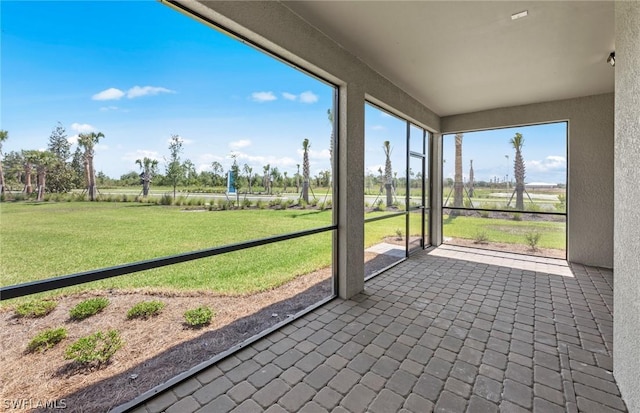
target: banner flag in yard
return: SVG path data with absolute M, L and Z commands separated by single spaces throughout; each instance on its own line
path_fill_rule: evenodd
M 232 171 L 228 171 L 227 176 L 227 193 L 230 194 L 235 194 L 236 192 L 234 177 Z

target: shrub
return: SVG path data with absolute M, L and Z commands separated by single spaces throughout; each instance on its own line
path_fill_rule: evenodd
M 211 309 L 205 306 L 202 306 L 197 308 L 189 310 L 184 313 L 184 317 L 187 325 L 197 328 L 204 326 L 209 324 L 213 316 L 213 313 Z
M 218 202 L 218 206 L 220 210 L 229 210 L 233 209 L 234 205 L 234 201 L 222 199 L 219 199 Z
M 157 301 L 149 301 L 145 302 L 140 302 L 133 306 L 127 313 L 127 319 L 131 319 L 138 318 L 146 319 L 151 317 L 156 316 L 161 312 L 165 305 L 163 302 Z
M 541 206 L 537 204 L 533 203 L 531 203 L 526 206 L 526 210 L 532 212 L 540 212 L 541 210 Z
M 98 365 L 109 362 L 110 358 L 124 345 L 117 330 L 109 330 L 106 334 L 100 331 L 88 336 L 79 339 L 65 350 L 65 359 L 73 360 L 80 364 L 84 365 L 94 363 Z
M 518 212 L 516 212 L 515 214 L 514 212 L 512 219 L 515 221 L 522 221 L 522 214 Z
M 252 201 L 250 199 L 246 199 L 246 197 L 242 202 L 242 208 L 250 208 L 252 204 Z
M 487 244 L 488 240 L 488 237 L 485 231 L 479 231 L 475 234 L 474 239 L 474 243 L 477 244 Z
M 67 330 L 64 328 L 58 328 L 56 329 L 50 329 L 43 331 L 39 333 L 31 340 L 27 346 L 27 352 L 32 352 L 39 351 L 43 352 L 53 347 L 65 338 L 67 337 Z
M 403 233 L 402 229 L 398 228 L 395 229 L 396 239 L 398 240 L 402 240 L 403 238 Z
M 537 250 L 537 246 L 541 237 L 541 233 L 537 231 L 533 231 L 525 234 L 525 237 L 527 244 L 533 251 Z
M 259 199 L 256 203 L 256 207 L 259 209 L 265 209 L 266 207 L 266 205 L 264 201 L 260 200 Z
M 280 198 L 276 198 L 269 201 L 269 205 L 270 207 L 274 207 L 279 210 L 282 205 L 283 200 Z
M 489 216 L 490 212 L 488 211 L 480 211 L 480 216 L 483 218 L 489 218 Z
M 55 309 L 58 303 L 54 301 L 34 300 L 20 305 L 16 308 L 15 313 L 19 317 L 24 317 L 33 318 L 44 317 Z
M 284 209 L 291 207 L 294 203 L 294 200 L 290 199 L 287 199 L 283 201 L 282 205 Z
M 70 310 L 70 315 L 71 319 L 77 320 L 81 320 L 87 318 L 100 312 L 109 305 L 109 301 L 107 298 L 101 297 L 97 297 L 82 301 Z
M 565 211 L 566 207 L 566 195 L 562 194 L 558 194 L 557 197 L 559 201 L 559 202 L 555 204 L 556 209 L 560 211 Z

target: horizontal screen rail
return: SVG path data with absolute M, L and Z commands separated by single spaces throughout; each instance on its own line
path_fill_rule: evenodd
M 364 223 L 367 223 L 381 220 L 395 217 L 407 215 L 409 213 L 406 211 L 402 211 L 404 212 L 400 212 L 388 214 L 376 217 L 368 218 L 364 220 Z
M 477 208 L 455 207 L 451 207 L 447 206 L 441 208 L 444 210 L 450 210 L 473 211 L 480 211 L 493 212 L 514 213 L 518 213 L 536 215 L 536 214 L 541 215 L 550 215 L 567 216 L 566 212 L 564 213 L 559 212 L 539 211 L 514 210 L 496 209 Z
M 34 294 L 119 276 L 200 259 L 260 246 L 330 231 L 337 230 L 337 225 L 332 225 L 312 229 L 227 245 L 164 257 L 78 273 L 8 286 L 0 288 L 0 301 L 21 297 Z

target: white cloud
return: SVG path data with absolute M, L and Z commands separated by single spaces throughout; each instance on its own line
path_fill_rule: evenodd
M 96 130 L 95 127 L 89 124 L 82 124 L 76 122 L 71 124 L 70 129 L 78 133 L 67 137 L 67 141 L 72 144 L 76 144 L 78 142 L 79 134 L 86 133 L 94 132 Z
M 305 91 L 299 95 L 300 102 L 309 104 L 318 102 L 318 96 L 313 93 L 314 92 L 309 91 Z
M 386 130 L 386 128 L 384 126 L 380 125 L 375 125 L 371 127 L 371 130 L 379 131 Z
M 102 107 L 101 106 L 100 111 L 114 111 L 120 109 L 116 106 L 107 106 L 106 107 Z
M 379 164 L 377 165 L 371 165 L 365 168 L 367 174 L 372 174 L 375 176 L 379 176 L 380 173 L 379 170 L 380 169 L 384 170 L 384 166 L 383 164 Z
M 525 163 L 527 172 L 548 172 L 553 171 L 562 170 L 566 169 L 566 158 L 563 156 L 555 156 L 547 156 L 543 161 L 537 160 L 526 160 Z
M 330 159 L 330 153 L 328 149 L 319 150 L 319 151 L 312 149 L 308 149 L 309 159 L 322 160 L 326 160 Z M 304 152 L 302 149 L 298 149 L 297 152 L 300 156 L 302 160 Z
M 284 99 L 288 100 L 293 101 L 297 100 L 298 96 L 297 95 L 286 92 L 283 92 L 282 95 Z
M 87 133 L 95 131 L 95 127 L 89 124 L 72 123 L 70 127 L 73 130 L 79 133 Z
M 147 86 L 142 87 L 137 85 L 125 91 L 117 88 L 109 88 L 93 95 L 92 100 L 102 101 L 111 100 L 118 100 L 125 96 L 130 99 L 145 96 L 157 95 L 161 93 L 175 93 L 175 91 L 163 87 Z M 114 110 L 118 107 L 107 107 L 105 108 L 101 108 L 101 110 Z
M 125 94 L 122 90 L 115 88 L 110 88 L 97 93 L 92 96 L 92 100 L 104 101 L 107 100 L 118 100 L 122 98 Z
M 211 164 L 215 161 L 219 162 L 222 164 L 225 160 L 223 157 L 209 153 L 199 154 L 195 159 L 196 169 L 199 173 L 205 171 L 211 171 Z
M 131 99 L 144 96 L 150 96 L 157 95 L 161 93 L 175 93 L 175 91 L 162 87 L 147 86 L 141 87 L 136 85 L 127 91 L 127 98 Z
M 142 159 L 146 157 L 150 159 L 159 160 L 163 159 L 157 151 L 152 151 L 139 149 L 134 152 L 128 152 L 124 154 L 121 158 L 122 160 L 129 161 L 133 163 L 138 159 Z
M 195 142 L 193 141 L 195 140 L 188 139 L 178 135 L 178 137 L 179 141 L 183 143 L 185 145 L 189 145 Z M 166 144 L 170 144 L 172 140 L 171 138 L 168 138 L 166 142 L 168 143 Z
M 269 91 L 268 92 L 262 91 L 260 92 L 254 92 L 251 94 L 251 98 L 253 101 L 262 103 L 263 102 L 273 101 L 277 99 L 273 92 Z
M 242 140 L 234 141 L 229 143 L 229 148 L 233 149 L 234 150 L 247 147 L 251 145 L 251 141 L 247 139 L 240 139 Z
M 290 167 L 294 166 L 298 163 L 302 163 L 301 161 L 297 161 L 289 157 L 261 156 L 257 156 L 237 151 L 233 153 L 237 155 L 238 162 L 247 163 L 254 167 L 254 173 L 262 173 L 262 167 L 267 164 L 270 164 L 272 168 L 275 166 L 279 168 Z

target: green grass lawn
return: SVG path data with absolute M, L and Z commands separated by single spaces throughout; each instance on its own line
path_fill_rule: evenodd
M 259 209 L 224 211 L 186 211 L 181 208 L 133 203 L 101 202 L 95 203 L 83 202 L 43 203 L 0 203 L 0 281 L 4 286 L 181 253 L 329 225 L 332 218 L 332 211 L 290 209 L 282 210 Z M 53 295 L 90 289 L 147 288 L 186 290 L 208 290 L 226 294 L 246 294 L 266 290 L 283 284 L 297 276 L 331 265 L 331 233 L 327 232 L 204 259 L 118 277 L 47 293 Z M 490 241 L 525 244 L 524 235 L 533 230 L 542 232 L 539 247 L 563 249 L 565 244 L 565 223 L 515 221 L 468 217 L 457 217 L 444 220 L 444 236 L 473 239 L 482 231 Z M 406 235 L 405 215 L 365 224 L 365 248 L 388 236 Z M 420 233 L 420 220 L 411 214 L 410 236 Z M 380 216 L 387 212 L 366 213 L 365 218 Z
M 331 224 L 331 211 L 301 210 L 256 210 L 187 212 L 177 207 L 151 206 L 133 203 L 104 203 L 71 202 L 67 203 L 0 203 L 0 262 L 0 276 L 3 286 L 196 250 L 323 226 Z M 331 264 L 331 233 L 327 232 L 205 259 L 109 279 L 64 290 L 71 291 L 93 288 L 118 288 L 159 287 L 173 289 L 204 289 L 231 294 L 249 293 L 268 289 L 282 284 L 297 276 Z
M 562 222 L 532 221 L 515 221 L 511 219 L 500 219 L 476 217 L 468 217 L 464 216 L 452 217 L 445 215 L 443 221 L 443 233 L 445 237 L 461 238 L 474 240 L 482 233 L 487 236 L 487 241 L 492 242 L 496 242 L 527 245 L 525 237 L 527 233 L 534 232 L 539 232 L 541 235 L 537 247 L 544 248 L 560 249 L 564 250 L 566 247 L 566 224 Z

